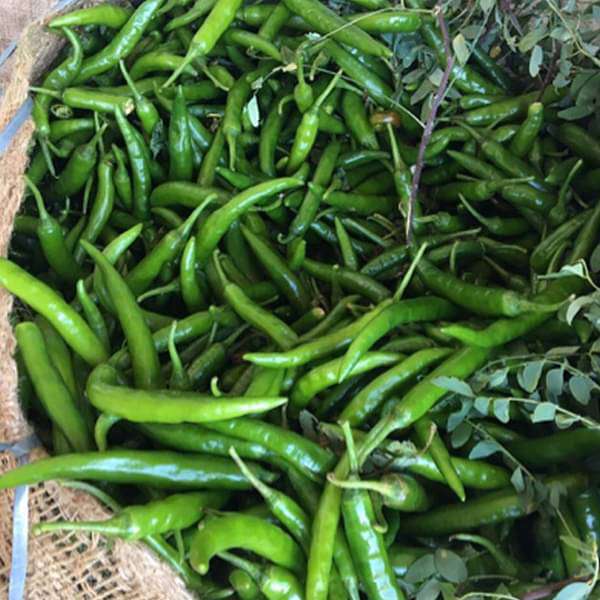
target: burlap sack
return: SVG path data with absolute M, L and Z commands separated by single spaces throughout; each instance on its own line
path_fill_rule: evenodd
M 145 600 L 185 599 L 194 597 L 186 590 L 182 581 L 143 544 L 118 541 L 110 544 L 97 535 L 79 534 L 52 534 L 29 538 L 26 597 L 46 600 L 123 598 Z M 42 22 L 38 21 L 26 27 L 21 36 L 17 50 L 3 70 L 9 72 L 3 96 L 0 100 L 0 132 L 9 123 L 26 99 L 29 82 L 37 80 L 55 57 L 61 45 L 59 38 L 44 31 Z M 22 413 L 17 395 L 17 374 L 13 356 L 15 341 L 9 322 L 13 298 L 0 289 L 0 442 L 14 443 L 28 436 L 32 430 Z M 28 161 L 27 151 L 33 131 L 33 123 L 28 118 L 0 159 L 0 255 L 5 256 L 10 242 L 13 221 L 22 198 L 23 186 L 22 176 Z M 71 490 L 52 483 L 31 487 L 29 494 L 29 521 L 33 523 L 43 520 L 74 519 L 103 519 L 109 513 L 93 498 L 82 492 Z M 12 550 L 12 523 L 13 491 L 2 491 L 0 495 L 0 598 L 7 598 Z M 11 452 L 0 453 L 0 473 L 13 468 L 17 462 Z M 42 449 L 37 449 L 30 456 L 31 461 L 46 454 Z M 11 18 L 1 7 L 0 20 Z M 43 8 L 44 0 L 33 0 L 38 8 Z M 34 13 L 39 20 L 43 17 L 39 10 Z

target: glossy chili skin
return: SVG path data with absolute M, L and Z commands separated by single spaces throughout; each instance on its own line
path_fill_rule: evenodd
M 297 503 L 294 499 L 282 492 L 265 484 L 257 478 L 253 474 L 239 457 L 235 451 L 229 451 L 232 457 L 238 465 L 240 469 L 249 480 L 260 495 L 262 496 L 273 515 L 290 533 L 306 553 L 310 542 L 310 521 L 308 515 Z
M 267 422 L 249 418 L 245 418 L 205 424 L 208 429 L 240 439 L 255 443 L 259 443 L 292 465 L 310 479 L 319 481 L 332 466 L 334 459 L 333 454 L 317 444 L 293 431 L 287 430 Z
M 571 508 L 576 525 L 582 538 L 589 542 L 599 543 L 600 537 L 600 498 L 596 488 L 591 487 L 572 494 L 569 499 Z
M 72 283 L 79 276 L 79 268 L 67 243 L 61 224 L 53 217 L 49 213 L 46 208 L 41 193 L 32 181 L 25 177 L 26 184 L 32 192 L 37 206 L 39 217 L 35 222 L 34 231 L 38 238 L 45 257 L 49 265 L 62 280 Z
M 317 339 L 310 340 L 289 351 L 280 353 L 262 352 L 248 353 L 244 355 L 244 359 L 256 364 L 269 367 L 297 367 L 333 354 L 350 345 L 354 337 L 386 306 L 382 306 L 372 311 L 350 324 L 329 333 Z
M 147 504 L 128 506 L 112 517 L 103 521 L 58 521 L 38 524 L 35 533 L 45 533 L 63 530 L 88 531 L 95 532 L 128 540 L 139 540 L 151 535 L 161 534 L 190 527 L 199 521 L 206 508 L 218 509 L 228 499 L 228 493 L 219 491 L 193 492 L 171 495 L 159 500 L 152 501 Z
M 261 171 L 266 175 L 272 177 L 276 177 L 275 158 L 277 145 L 279 141 L 279 136 L 286 118 L 289 113 L 289 107 L 287 104 L 281 105 L 281 101 L 285 95 L 285 91 L 282 91 L 275 99 L 273 105 L 267 115 L 260 131 L 259 152 L 259 162 Z
M 119 450 L 111 450 L 103 452 L 91 452 L 65 455 L 43 459 L 13 470 L 0 477 L 0 489 L 62 478 L 67 478 L 130 484 L 145 484 L 160 488 L 184 490 L 203 489 L 247 489 L 251 487 L 232 461 L 217 457 L 161 451 Z M 256 466 L 251 466 L 264 480 L 271 480 L 274 475 Z
M 325 89 L 317 98 L 312 105 L 303 115 L 300 123 L 297 128 L 292 146 L 286 166 L 286 173 L 290 175 L 296 172 L 307 159 L 315 143 L 318 134 L 320 115 L 320 110 L 327 97 L 332 93 L 341 75 L 340 71 L 331 80 Z
M 526 314 L 510 319 L 500 319 L 492 323 L 485 329 L 476 331 L 468 327 L 459 325 L 452 325 L 443 327 L 442 332 L 465 343 L 484 348 L 491 348 L 502 345 L 533 330 L 550 318 L 550 313 L 540 312 Z M 542 292 L 534 297 L 537 302 L 561 302 L 574 293 L 580 293 L 585 287 L 577 278 L 566 278 L 553 282 Z
M 385 107 L 393 107 L 393 92 L 387 83 L 376 73 L 372 71 L 351 54 L 343 47 L 334 41 L 329 39 L 323 46 L 324 52 L 333 59 L 340 68 L 348 75 L 370 96 L 377 102 Z
M 56 180 L 51 185 L 49 191 L 49 195 L 54 198 L 64 198 L 74 196 L 83 189 L 95 169 L 97 158 L 97 146 L 98 138 L 102 136 L 103 130 L 100 130 L 92 140 L 77 147 L 70 156 L 68 161 Z
M 169 261 L 177 259 L 182 251 L 199 216 L 212 200 L 210 195 L 204 202 L 194 209 L 187 219 L 178 227 L 167 232 L 148 254 L 127 274 L 126 280 L 129 287 L 136 296 L 149 289 L 153 281 L 157 278 L 164 267 Z
M 101 365 L 88 377 L 87 392 L 91 402 L 99 411 L 122 417 L 132 422 L 149 422 L 174 424 L 186 422 L 199 423 L 224 420 L 273 409 L 285 403 L 285 398 L 228 398 L 224 401 L 220 401 L 209 395 L 175 390 L 160 390 L 151 392 L 127 387 L 119 384 L 119 376 L 117 370 L 107 365 Z
M 377 599 L 390 599 L 394 598 L 401 600 L 405 597 L 397 583 L 389 559 L 383 536 L 376 528 L 376 519 L 371 497 L 367 490 L 358 488 L 344 489 L 341 504 L 341 508 L 347 540 L 361 582 L 370 598 Z M 353 483 L 360 484 L 357 461 L 353 445 L 348 442 L 350 457 L 350 473 L 347 483 L 351 485 Z
M 180 284 L 182 297 L 187 309 L 191 313 L 196 312 L 207 306 L 207 301 L 205 293 L 199 283 L 198 276 L 196 269 L 196 240 L 193 235 L 186 243 L 183 250 L 180 263 Z
M 223 293 L 226 301 L 241 319 L 262 331 L 276 343 L 281 349 L 288 350 L 296 344 L 298 338 L 296 333 L 282 320 L 273 314 L 252 301 L 244 292 L 240 286 L 227 280 L 219 263 L 217 257 L 216 261 L 219 278 L 223 285 Z
M 78 353 L 88 364 L 95 365 L 105 361 L 107 357 L 106 352 L 101 342 L 80 315 L 73 310 L 58 293 L 41 281 L 30 275 L 14 263 L 4 258 L 0 258 L 0 285 L 19 298 L 48 319 L 74 351 Z
M 471 348 L 466 348 L 455 353 L 419 383 L 396 405 L 388 416 L 381 419 L 371 430 L 367 436 L 357 448 L 359 463 L 383 442 L 391 431 L 408 427 L 427 412 L 446 393 L 431 382 L 438 376 L 451 376 L 466 377 L 478 369 L 487 359 L 489 351 Z M 341 490 L 329 482 L 325 486 L 315 517 L 307 573 L 307 593 L 324 599 L 327 595 L 329 571 L 331 564 L 335 535 L 340 515 Z M 335 479 L 344 480 L 349 472 L 348 456 L 344 455 L 334 470 Z
M 232 570 L 228 577 L 229 583 L 235 592 L 241 600 L 255 600 L 260 598 L 261 591 L 258 586 L 250 576 L 242 569 L 237 568 Z
M 424 297 L 385 304 L 374 318 L 365 322 L 364 327 L 359 330 L 344 357 L 340 370 L 339 378 L 341 382 L 360 358 L 367 351 L 380 339 L 389 333 L 394 328 L 404 324 L 415 322 L 451 318 L 457 314 L 456 308 L 445 299 L 433 297 Z
M 125 281 L 101 252 L 85 241 L 81 241 L 83 248 L 92 258 L 101 271 L 132 355 L 132 364 L 136 386 L 145 389 L 159 388 L 162 379 L 158 356 L 151 333 L 138 306 L 133 294 Z
M 143 141 L 137 136 L 133 126 L 128 121 L 121 111 L 118 108 L 115 112 L 115 117 L 127 149 L 132 178 L 134 214 L 138 219 L 145 220 L 149 218 L 150 202 L 149 197 L 151 189 L 151 181 L 150 166 L 146 152 L 143 146 Z
M 529 465 L 536 468 L 545 467 L 573 460 L 580 460 L 595 453 L 600 441 L 600 437 L 596 431 L 585 429 L 562 431 L 538 438 L 513 440 L 509 444 L 510 450 L 521 460 L 525 461 Z
M 452 275 L 441 270 L 425 259 L 422 259 L 416 269 L 426 285 L 434 292 L 444 296 L 458 305 L 466 308 L 478 314 L 493 316 L 518 316 L 528 312 L 536 311 L 541 312 L 552 310 L 548 307 L 532 302 L 520 296 L 513 291 L 500 288 L 488 288 L 461 281 Z
M 351 132 L 360 145 L 373 150 L 378 150 L 379 146 L 374 129 L 368 119 L 362 98 L 357 94 L 347 90 L 342 97 L 342 109 L 345 120 Z
M 15 329 L 15 333 L 23 360 L 37 395 L 51 419 L 65 436 L 70 446 L 78 452 L 85 452 L 91 448 L 91 442 L 86 423 L 76 404 L 76 399 L 65 383 L 59 371 L 53 366 L 40 330 L 33 322 L 22 322 Z
M 530 105 L 528 111 L 528 115 L 524 122 L 520 126 L 512 140 L 509 148 L 518 158 L 524 158 L 529 153 L 533 146 L 535 140 L 543 124 L 544 104 L 537 102 Z
M 573 123 L 564 123 L 559 128 L 557 136 L 559 140 L 570 148 L 574 153 L 582 158 L 591 165 L 596 167 L 600 166 L 600 146 L 595 138 L 588 133 L 585 129 Z
M 419 374 L 424 369 L 440 361 L 450 353 L 451 349 L 439 348 L 423 349 L 405 359 L 395 366 L 375 378 L 358 392 L 345 407 L 340 416 L 341 421 L 347 421 L 354 426 L 361 424 L 372 415 L 393 392 Z
M 340 267 L 317 262 L 307 258 L 303 262 L 303 266 L 308 273 L 318 279 L 326 281 L 331 283 L 336 282 L 343 288 L 349 292 L 357 293 L 375 302 L 379 303 L 390 297 L 391 294 L 387 288 L 369 277 L 360 273 L 355 272 L 344 267 Z
M 112 145 L 112 153 L 115 159 L 116 165 L 113 180 L 116 194 L 116 198 L 126 210 L 131 211 L 133 207 L 133 193 L 131 177 L 126 164 L 126 160 L 124 152 L 117 145 Z
M 429 451 L 440 472 L 444 475 L 445 480 L 447 484 L 463 503 L 466 498 L 464 487 L 460 478 L 452 462 L 451 457 L 442 438 L 440 436 L 436 426 L 429 417 L 424 416 L 414 424 L 414 431 L 420 443 L 424 445 L 429 444 Z
M 218 202 L 223 203 L 229 199 L 229 195 L 223 190 L 217 187 L 210 185 L 202 185 L 189 182 L 165 182 L 155 187 L 150 196 L 150 204 L 153 206 L 178 206 L 190 208 L 195 208 L 203 202 L 211 195 L 215 195 Z
M 284 0 L 285 4 L 290 11 L 301 16 L 306 21 L 318 32 L 324 34 L 330 34 L 339 42 L 351 45 L 363 53 L 383 57 L 389 56 L 389 49 L 355 25 L 351 24 L 324 5 L 314 0 Z
M 336 163 L 338 159 L 341 147 L 340 143 L 336 141 L 332 141 L 326 147 L 321 155 L 312 180 L 314 186 L 309 188 L 305 195 L 301 205 L 297 213 L 289 227 L 286 242 L 291 238 L 301 237 L 304 235 L 315 218 L 326 186 L 330 183 Z
M 303 408 L 320 393 L 329 387 L 336 384 L 342 359 L 338 358 L 313 368 L 310 372 L 302 376 L 295 384 L 290 395 L 290 405 L 293 410 L 299 410 Z M 393 364 L 401 359 L 402 355 L 389 352 L 372 352 L 364 354 L 351 371 L 350 376 L 358 375 L 368 371 Z
M 173 180 L 184 181 L 191 181 L 193 172 L 192 149 L 192 143 L 187 106 L 182 87 L 178 86 L 173 104 L 173 108 L 169 125 L 169 154 L 170 158 L 169 173 L 169 178 Z
M 110 43 L 97 53 L 85 59 L 76 80 L 77 83 L 82 83 L 97 75 L 101 74 L 116 66 L 119 60 L 126 57 L 133 49 L 139 41 L 152 20 L 165 0 L 145 0 L 134 12 L 128 20 L 113 38 Z
M 47 74 L 42 83 L 42 88 L 56 91 L 61 91 L 70 85 L 80 71 L 83 59 L 83 49 L 80 41 L 77 35 L 65 26 L 63 26 L 62 32 L 70 43 L 72 50 L 70 55 L 59 65 Z M 32 108 L 32 114 L 36 127 L 37 133 L 43 138 L 49 137 L 51 133 L 51 129 L 48 111 L 53 98 L 49 95 L 40 93 L 35 96 Z
M 217 0 L 212 7 L 208 15 L 194 35 L 187 50 L 185 58 L 181 65 L 168 80 L 164 87 L 166 87 L 175 81 L 184 69 L 196 59 L 207 55 L 213 48 L 223 34 L 228 28 L 234 19 L 237 11 L 242 4 L 242 0 L 236 0 L 232 2 L 225 0 Z
M 499 523 L 508 520 L 517 519 L 533 512 L 537 508 L 534 503 L 524 505 L 513 489 L 508 488 L 459 504 L 451 505 L 434 509 L 428 513 L 408 518 L 403 521 L 404 532 L 408 535 L 428 535 L 437 536 L 464 530 L 471 530 L 483 525 Z M 563 475 L 548 477 L 547 482 L 559 482 L 563 484 L 570 490 L 577 490 L 585 487 L 587 479 L 585 475 L 575 473 Z
M 276 250 L 271 247 L 267 242 L 256 235 L 248 228 L 242 225 L 241 230 L 250 247 L 258 260 L 275 284 L 287 298 L 291 305 L 300 313 L 305 312 L 310 307 L 310 298 L 308 292 L 303 283 L 288 267 L 286 263 Z
M 114 206 L 115 196 L 115 190 L 113 178 L 114 167 L 113 162 L 111 157 L 107 156 L 99 162 L 97 172 L 97 189 L 96 194 L 86 225 L 82 231 L 79 239 L 92 243 L 96 241 L 107 224 Z M 85 255 L 85 253 L 81 245 L 77 245 L 74 252 L 75 260 L 81 263 Z
M 88 25 L 103 25 L 110 28 L 119 29 L 127 22 L 131 15 L 132 10 L 116 5 L 103 5 L 75 10 L 53 18 L 47 25 L 52 28 L 77 27 Z
M 236 195 L 224 206 L 214 211 L 204 223 L 197 237 L 197 259 L 201 265 L 205 264 L 222 237 L 234 221 L 238 219 L 253 206 L 285 191 L 302 185 L 302 181 L 291 177 L 285 177 L 258 184 Z
M 258 442 L 247 441 L 212 430 L 207 429 L 201 425 L 184 423 L 175 425 L 144 422 L 136 425 L 148 438 L 168 448 L 179 451 L 206 454 L 225 457 L 229 456 L 230 448 L 234 447 L 238 455 L 245 459 L 268 462 L 277 465 L 285 465 L 286 463 L 270 450 Z
M 101 311 L 86 290 L 85 282 L 80 279 L 77 283 L 76 289 L 77 299 L 81 306 L 85 319 L 102 343 L 107 352 L 110 350 L 110 337 L 107 325 Z
M 273 562 L 278 565 L 297 573 L 302 571 L 303 559 L 302 550 L 290 536 L 276 526 L 260 518 L 239 513 L 227 513 L 222 516 L 206 519 L 202 522 L 192 541 L 190 552 L 190 561 L 193 568 L 201 574 L 207 574 L 212 557 L 219 553 L 232 548 L 241 548 L 249 550 Z

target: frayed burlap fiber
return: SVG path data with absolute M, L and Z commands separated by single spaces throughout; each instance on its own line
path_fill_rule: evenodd
M 163 600 L 192 598 L 179 578 L 141 543 L 108 542 L 97 535 L 64 533 L 29 537 L 26 598 L 50 600 L 127 598 L 133 600 Z M 35 82 L 53 61 L 62 43 L 60 39 L 44 30 L 43 23 L 49 19 L 47 15 L 42 22 L 34 22 L 25 28 L 14 54 L 2 70 L 3 95 L 0 99 L 0 132 L 9 123 L 26 99 L 30 82 Z M 14 443 L 27 437 L 32 431 L 20 408 L 17 391 L 17 375 L 13 356 L 15 342 L 9 321 L 13 301 L 9 294 L 0 289 L 0 442 Z M 0 159 L 0 255 L 5 256 L 10 242 L 13 222 L 21 201 L 24 187 L 22 177 L 28 163 L 28 150 L 33 132 L 32 120 L 26 120 Z M 66 488 L 52 483 L 31 487 L 29 495 L 29 524 L 41 521 L 64 519 L 104 519 L 109 514 L 96 500 L 83 492 Z M 1 491 L 0 496 L 0 599 L 7 598 L 12 549 L 12 521 L 13 491 Z M 17 461 L 11 453 L 0 453 L 0 473 L 13 468 Z M 1 7 L 0 14 L 4 30 L 11 11 Z M 32 453 L 30 460 L 45 456 L 44 450 L 40 449 Z M 36 7 L 43 8 L 43 0 L 32 0 Z M 41 9 L 31 13 L 41 19 Z

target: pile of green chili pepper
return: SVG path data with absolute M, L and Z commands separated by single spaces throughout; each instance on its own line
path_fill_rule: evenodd
M 600 495 L 585 461 L 600 452 L 600 432 L 576 424 L 561 432 L 552 423 L 531 423 L 531 411 L 513 403 L 508 426 L 482 414 L 474 439 L 500 442 L 506 451 L 478 459 L 468 457 L 474 443 L 456 446 L 448 415 L 457 410 L 440 380 L 467 380 L 490 363 L 522 352 L 589 342 L 592 327 L 580 318 L 570 327 L 558 315 L 569 298 L 589 292 L 588 281 L 577 276 L 553 277 L 565 266 L 588 260 L 600 238 L 600 143 L 588 132 L 586 121 L 561 121 L 557 110 L 572 101 L 557 89 L 515 77 L 474 43 L 468 64 L 450 63 L 452 91 L 424 151 L 424 168 L 416 199 L 410 194 L 423 126 L 409 87 L 398 92 L 393 67 L 402 39 L 420 37 L 444 70 L 448 57 L 431 7 L 417 0 L 400 9 L 383 0 L 357 0 L 331 8 L 319 0 L 244 3 L 238 0 L 144 0 L 134 8 L 102 4 L 56 17 L 47 25 L 67 42 L 58 63 L 32 89 L 36 131 L 21 213 L 16 217 L 9 258 L 0 258 L 0 285 L 18 298 L 15 327 L 22 404 L 52 456 L 0 475 L 0 489 L 50 480 L 80 480 L 116 513 L 102 522 L 45 522 L 34 525 L 35 534 L 81 530 L 148 543 L 203 598 L 340 600 L 414 598 L 419 589 L 407 574 L 414 563 L 437 551 L 461 555 L 469 570 L 456 595 L 502 592 L 519 598 L 533 588 L 540 599 L 585 574 L 581 555 L 565 539 L 600 544 Z M 559 512 L 523 495 L 511 476 L 517 459 L 542 486 L 561 490 Z M 414 199 L 413 239 L 407 244 L 405 220 Z

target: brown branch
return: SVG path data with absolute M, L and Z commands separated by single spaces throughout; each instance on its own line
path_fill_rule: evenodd
M 522 598 L 522 600 L 541 600 L 559 591 L 563 588 L 572 583 L 582 581 L 586 581 L 587 577 L 582 576 L 578 577 L 572 577 L 568 579 L 551 583 L 526 593 Z
M 421 175 L 424 167 L 425 152 L 434 129 L 436 116 L 446 93 L 452 69 L 454 65 L 454 56 L 452 55 L 450 38 L 446 22 L 442 13 L 442 5 L 438 3 L 434 9 L 442 35 L 446 57 L 446 64 L 440 84 L 433 100 L 431 110 L 425 125 L 419 147 L 417 161 L 413 173 L 411 190 L 406 220 L 406 241 L 409 245 L 412 240 L 412 228 L 414 215 L 414 211 L 418 193 Z

